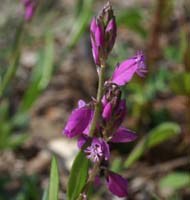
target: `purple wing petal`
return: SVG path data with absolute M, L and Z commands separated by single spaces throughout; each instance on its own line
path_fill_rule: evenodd
M 85 143 L 86 143 L 89 138 L 87 135 L 81 135 L 78 139 L 77 145 L 79 146 L 77 147 L 81 149 Z
M 135 73 L 135 71 L 138 75 L 143 76 L 146 72 L 146 68 L 144 62 L 144 55 L 141 53 L 140 53 L 135 56 L 124 61 L 118 65 L 113 74 L 111 80 L 114 83 L 120 86 L 122 86 L 129 82 L 132 78 Z
M 105 106 L 102 113 L 102 116 L 106 121 L 109 120 L 112 115 L 112 106 L 111 102 L 108 102 Z
M 127 197 L 128 195 L 128 184 L 127 180 L 118 174 L 117 174 L 113 172 L 109 172 L 108 175 L 107 181 L 106 184 L 111 193 L 112 193 L 117 196 L 120 197 Z
M 64 133 L 67 137 L 71 137 L 70 138 L 80 134 L 82 134 L 82 133 L 86 128 L 88 126 L 91 119 L 91 117 L 92 109 L 88 107 L 83 107 L 81 108 L 75 109 L 71 114 L 64 130 L 63 131 L 63 135 Z
M 123 127 L 122 127 L 118 128 L 118 129 L 110 141 L 110 142 L 117 143 L 124 143 L 134 141 L 137 137 L 137 135 L 133 132 L 130 130 Z

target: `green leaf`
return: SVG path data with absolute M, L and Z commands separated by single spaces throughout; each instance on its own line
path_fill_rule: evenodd
M 138 33 L 143 37 L 146 37 L 147 34 L 143 26 L 142 25 L 142 20 L 143 16 L 141 12 L 141 9 L 139 8 L 132 8 L 125 10 L 121 11 L 119 15 L 117 17 L 117 22 L 118 26 L 123 25 L 127 26 L 130 29 Z
M 121 170 L 122 163 L 122 159 L 120 158 L 115 158 L 111 164 L 111 171 L 113 171 L 119 173 Z
M 190 73 L 188 72 L 180 72 L 182 73 L 178 73 L 174 75 L 170 82 L 170 86 L 173 91 L 178 95 L 182 95 L 189 96 L 190 94 Z
M 189 185 L 190 185 L 190 173 L 182 172 L 173 172 L 171 173 L 170 173 L 164 177 L 160 179 L 159 183 L 159 187 L 162 188 L 169 188 L 173 190 L 175 190 L 183 188 Z
M 48 84 L 51 79 L 53 72 L 54 51 L 54 39 L 52 34 L 48 32 L 46 35 L 46 39 L 45 46 L 42 52 L 39 53 L 39 58 L 37 66 L 36 65 L 32 73 L 32 79 L 30 84 L 23 98 L 22 104 L 20 106 L 19 112 L 23 113 L 27 111 L 33 104 L 42 91 L 46 88 Z
M 52 160 L 51 164 L 50 179 L 49 188 L 48 195 L 48 199 L 51 200 L 58 200 L 59 184 L 59 174 L 58 170 L 57 161 L 55 157 L 53 157 Z
M 40 89 L 42 90 L 46 88 L 52 76 L 53 70 L 54 53 L 54 38 L 51 32 L 48 32 L 46 36 L 46 43 L 44 51 L 44 57 L 43 68 L 42 75 L 39 85 Z
M 76 199 L 80 194 L 86 182 L 88 175 L 89 162 L 87 159 L 85 154 L 81 151 L 80 151 L 76 157 L 72 166 L 72 167 L 69 179 L 68 184 L 67 196 L 68 200 L 76 200 Z
M 128 157 L 124 165 L 125 167 L 129 167 L 130 166 L 142 156 L 144 152 L 157 145 L 169 139 L 174 136 L 178 133 L 180 132 L 180 127 L 178 124 L 170 122 L 167 122 L 163 123 L 152 130 L 145 136 L 139 142 L 136 146 L 132 151 Z
M 23 21 L 22 21 L 19 26 L 16 33 L 13 43 L 12 50 L 12 54 L 10 58 L 10 65 L 9 65 L 7 70 L 5 74 L 2 79 L 0 86 L 0 98 L 3 94 L 4 96 L 5 91 L 9 86 L 11 82 L 15 76 L 18 68 L 19 67 L 20 55 L 21 49 L 21 45 L 23 38 L 23 25 L 24 25 Z
M 12 148 L 13 149 L 18 147 L 24 143 L 29 137 L 29 135 L 25 134 L 22 134 L 18 135 L 14 135 L 10 136 L 7 144 L 7 148 Z
M 80 7 L 80 14 L 78 14 L 76 20 L 75 18 L 75 23 L 71 26 L 73 27 L 71 31 L 69 41 L 69 45 L 68 43 L 69 48 L 73 48 L 76 44 L 86 29 L 88 25 L 91 15 L 92 11 L 92 7 L 94 0 L 83 0 L 82 7 L 81 9 Z

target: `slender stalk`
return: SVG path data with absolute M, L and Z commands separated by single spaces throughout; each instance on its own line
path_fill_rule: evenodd
M 105 64 L 101 65 L 99 73 L 98 86 L 97 96 L 95 106 L 95 110 L 91 125 L 89 133 L 89 136 L 93 136 L 94 130 L 95 132 L 96 125 L 98 121 L 100 115 L 101 107 L 101 101 L 103 94 L 104 81 L 105 71 Z M 93 182 L 95 178 L 99 171 L 100 167 L 99 167 L 101 163 L 102 160 L 100 158 L 100 161 L 94 164 L 93 169 L 92 169 L 89 177 L 80 195 L 77 199 L 78 200 L 82 200 L 83 198 L 83 194 L 85 194 L 87 193 L 90 186 Z
M 99 76 L 98 88 L 96 101 L 95 106 L 95 110 L 91 125 L 89 133 L 89 136 L 93 136 L 94 131 L 96 127 L 96 125 L 100 115 L 101 105 L 101 101 L 103 93 L 104 80 L 105 72 L 105 65 L 102 65 L 100 69 Z
M 80 195 L 77 199 L 78 200 L 83 200 L 83 195 L 81 194 L 87 194 L 88 190 L 90 186 L 94 181 L 94 180 L 100 169 L 100 167 L 99 167 L 101 163 L 102 160 L 100 158 L 100 161 L 94 164 L 93 169 L 92 169 L 89 177 L 86 184 L 85 185 Z
M 186 116 L 185 131 L 185 140 L 186 144 L 189 144 L 190 142 L 190 124 L 189 126 L 190 120 L 190 111 L 189 113 L 190 107 L 190 98 L 188 95 L 186 98 L 186 109 L 187 107 L 186 112 Z
M 187 74 L 190 73 L 190 48 L 189 44 L 190 40 L 190 33 L 188 24 L 185 20 L 185 19 L 184 15 L 181 20 L 182 27 L 185 34 L 186 46 L 184 53 L 184 61 L 185 71 Z M 185 130 L 184 138 L 185 142 L 187 145 L 190 144 L 190 111 L 189 113 L 190 107 L 190 95 L 186 95 L 186 102 L 185 107 L 186 105 L 185 118 L 185 125 L 184 132 Z

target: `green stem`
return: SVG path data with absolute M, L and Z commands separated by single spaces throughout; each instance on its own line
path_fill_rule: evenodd
M 100 115 L 101 107 L 101 102 L 103 94 L 104 81 L 105 71 L 105 64 L 102 64 L 100 68 L 99 75 L 98 88 L 96 101 L 95 106 L 95 110 L 91 125 L 89 133 L 89 136 L 93 136 L 96 126 L 97 123 Z M 92 169 L 89 177 L 80 195 L 77 199 L 78 200 L 82 200 L 83 198 L 82 194 L 86 194 L 87 193 L 90 186 L 93 182 L 96 176 L 99 171 L 100 166 L 102 159 L 100 159 L 100 161 L 94 164 L 93 169 Z
M 76 199 L 79 200 L 83 200 L 83 198 L 82 194 L 87 194 L 88 190 L 90 186 L 94 181 L 95 178 L 99 171 L 100 167 L 99 167 L 101 163 L 102 159 L 100 159 L 100 161 L 94 164 L 93 168 L 90 173 L 90 175 L 87 181 L 87 182 L 84 187 L 81 193 L 80 192 L 80 196 Z
M 93 136 L 94 130 L 95 132 L 96 125 L 100 115 L 101 105 L 101 101 L 103 93 L 104 80 L 105 72 L 105 65 L 102 65 L 100 69 L 99 75 L 99 79 L 98 88 L 97 97 L 95 105 L 95 110 L 91 125 L 89 133 L 89 136 Z

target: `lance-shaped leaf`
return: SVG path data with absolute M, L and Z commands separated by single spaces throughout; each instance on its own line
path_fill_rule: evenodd
M 53 157 L 51 164 L 50 179 L 49 185 L 48 198 L 50 200 L 58 200 L 59 184 L 59 174 L 58 170 L 57 161 L 55 157 Z
M 88 175 L 89 162 L 87 159 L 85 154 L 81 151 L 80 151 L 76 157 L 72 166 L 71 172 L 69 178 L 67 192 L 67 196 L 68 200 L 76 200 L 77 198 L 80 194 L 86 182 Z

